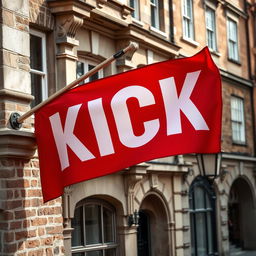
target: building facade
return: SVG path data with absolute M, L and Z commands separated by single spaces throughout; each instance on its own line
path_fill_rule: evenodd
M 107 256 L 160 256 L 175 255 L 180 256 L 231 255 L 234 248 L 256 250 L 256 226 L 255 133 L 255 37 L 255 0 L 168 0 L 19 0 L 13 1 L 1 0 L 0 91 L 0 255 L 34 256 L 41 255 Z M 158 159 L 136 165 L 111 175 L 79 183 L 66 188 L 63 197 L 43 203 L 40 180 L 40 171 L 33 125 L 33 116 L 24 122 L 20 130 L 11 129 L 9 118 L 11 113 L 18 112 L 22 114 L 130 43 L 137 42 L 140 48 L 131 56 L 125 55 L 87 80 L 90 81 L 160 61 L 193 55 L 208 45 L 213 59 L 219 68 L 222 79 L 223 111 L 222 138 L 223 157 L 220 177 L 211 184 L 206 178 L 200 176 L 195 155 L 183 155 Z

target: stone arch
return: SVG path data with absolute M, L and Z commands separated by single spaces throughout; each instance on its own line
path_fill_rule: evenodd
M 118 210 L 117 214 L 121 213 L 120 217 L 121 216 L 125 215 L 125 201 L 126 203 L 125 195 L 123 189 L 123 183 L 121 177 L 117 175 L 108 175 L 110 176 L 101 177 L 97 179 L 92 180 L 79 183 L 71 186 L 69 194 L 68 204 L 69 212 L 70 213 L 69 217 L 72 218 L 77 203 L 85 198 L 91 197 L 95 197 L 103 199 L 113 204 Z M 115 186 L 112 185 L 115 184 Z
M 252 184 L 248 178 L 244 175 L 239 175 L 233 182 L 230 188 L 228 202 L 228 209 L 229 237 L 230 243 L 245 249 L 256 250 L 256 233 L 255 229 L 256 221 L 255 195 Z
M 152 175 L 146 177 L 136 184 L 134 188 L 134 199 L 133 197 L 134 209 L 135 209 L 143 213 L 149 217 L 149 226 L 151 227 L 150 236 L 154 243 L 155 244 L 151 245 L 152 255 L 169 255 L 173 249 L 174 242 L 173 239 L 174 235 L 172 229 L 172 216 L 173 211 L 172 202 L 173 198 L 172 195 L 171 184 L 167 184 L 163 183 L 157 175 L 152 174 Z M 162 244 L 166 244 L 165 248 L 163 248 Z M 138 235 L 139 238 L 139 232 Z
M 172 217 L 171 212 L 173 212 L 172 209 L 172 192 L 168 191 L 164 183 L 163 183 L 156 178 L 157 179 L 157 183 L 158 184 L 153 187 L 152 188 L 152 183 L 149 179 L 145 179 L 140 182 L 135 186 L 134 201 L 134 209 L 140 210 L 140 206 L 143 201 L 148 195 L 153 194 L 157 196 L 162 203 L 165 209 L 167 216 L 168 223 L 172 223 Z

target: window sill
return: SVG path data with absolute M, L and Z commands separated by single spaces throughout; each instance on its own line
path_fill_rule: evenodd
M 192 39 L 184 37 L 181 37 L 181 40 L 186 42 L 187 43 L 188 43 L 193 46 L 196 47 L 200 46 L 198 45 L 200 44 Z
M 216 50 L 211 49 L 209 48 L 210 53 L 218 57 L 221 57 L 221 53 Z
M 228 61 L 229 61 L 237 65 L 241 66 L 241 64 L 240 60 L 235 60 L 228 57 Z
M 157 35 L 155 36 L 160 36 L 166 39 L 167 38 L 167 34 L 164 32 L 154 27 L 150 26 L 150 31 L 154 33 L 153 34 Z
M 137 19 L 132 17 L 132 23 L 141 27 L 145 26 L 143 25 L 145 24 L 141 21 Z
M 233 141 L 232 144 L 234 146 L 238 146 L 247 147 L 247 146 L 246 142 L 241 142 Z

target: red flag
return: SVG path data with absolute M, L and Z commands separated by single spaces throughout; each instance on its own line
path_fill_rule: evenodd
M 62 195 L 64 187 L 75 183 L 109 174 L 138 163 L 165 156 L 190 153 L 215 153 L 220 151 L 222 99 L 221 94 L 221 82 L 219 72 L 211 58 L 209 51 L 205 48 L 193 57 L 166 61 L 112 76 L 84 85 L 75 88 L 62 95 L 36 112 L 35 119 L 35 124 L 40 164 L 41 180 L 44 200 L 48 201 Z

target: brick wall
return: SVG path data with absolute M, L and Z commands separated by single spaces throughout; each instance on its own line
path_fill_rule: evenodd
M 0 159 L 0 173 L 1 185 L 0 190 L 1 200 L 1 204 L 4 209 L 1 213 L 0 226 L 1 239 L 3 244 L 0 253 L 0 255 L 34 256 L 47 255 L 63 255 L 64 250 L 63 243 L 63 226 L 61 198 L 49 202 L 45 204 L 43 202 L 39 174 L 39 164 L 37 158 L 27 162 L 17 159 Z
M 222 83 L 223 91 L 222 89 L 223 102 L 223 106 L 222 129 L 222 151 L 227 152 L 240 153 L 248 155 L 254 155 L 254 146 L 253 123 L 253 119 L 251 95 L 251 88 L 244 86 L 239 86 L 233 85 L 229 83 L 229 84 L 223 81 Z M 230 99 L 232 95 L 240 97 L 245 100 L 244 101 L 245 127 L 246 141 L 245 145 L 238 145 L 233 143 L 232 139 L 231 116 L 231 112 Z

